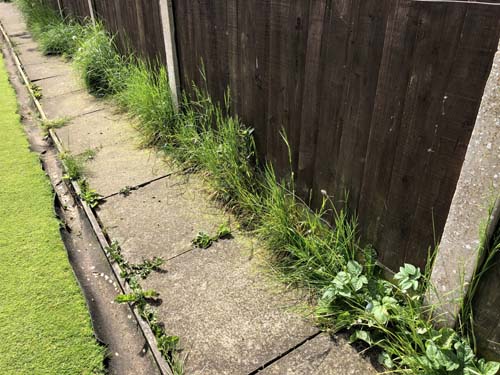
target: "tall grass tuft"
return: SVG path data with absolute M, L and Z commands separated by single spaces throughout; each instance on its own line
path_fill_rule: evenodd
M 110 38 L 102 25 L 98 23 L 94 26 L 88 26 L 88 32 L 85 39 L 81 43 L 77 51 L 74 56 L 74 61 L 81 74 L 83 80 L 90 93 L 98 97 L 103 97 L 114 94 L 123 89 L 123 83 L 126 78 L 127 69 L 125 59 L 118 53 L 112 38 Z
M 140 60 L 130 64 L 123 82 L 123 90 L 117 90 L 115 98 L 117 102 L 120 106 L 138 119 L 138 127 L 142 135 L 144 146 L 155 146 L 162 147 L 169 142 L 175 128 L 176 116 L 169 87 L 167 73 L 165 67 L 154 68 Z M 111 86 L 116 87 L 120 85 L 116 83 Z M 118 77 L 120 80 L 124 77 Z
M 39 42 L 42 52 L 47 55 L 63 55 L 67 57 L 72 57 L 81 42 L 86 36 L 87 26 L 71 20 L 63 20 L 57 12 L 47 6 L 41 0 L 19 0 L 18 3 L 24 15 L 26 21 L 33 35 Z
M 39 34 L 38 40 L 43 53 L 47 55 L 62 55 L 71 58 L 77 50 L 81 42 L 85 39 L 88 28 L 78 23 L 70 21 L 66 23 L 61 21 L 52 25 L 44 31 Z
M 42 0 L 18 0 L 17 3 L 24 16 L 26 23 L 34 37 L 36 38 L 48 30 L 53 26 L 59 24 L 63 21 L 59 14 L 54 10 L 45 5 Z

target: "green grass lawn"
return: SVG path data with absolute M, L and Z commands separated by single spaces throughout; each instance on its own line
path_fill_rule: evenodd
M 67 258 L 66 252 L 60 237 L 58 226 L 52 207 L 53 195 L 49 181 L 40 167 L 37 155 L 30 152 L 19 118 L 15 93 L 9 83 L 3 59 L 0 55 L 0 179 L 0 375 L 13 374 L 92 374 L 101 372 L 104 351 L 95 341 L 86 305 Z

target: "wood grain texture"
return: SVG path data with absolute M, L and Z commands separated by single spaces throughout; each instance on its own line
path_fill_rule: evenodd
M 81 20 L 86 19 L 91 17 L 91 15 L 89 7 L 88 0 L 60 0 L 60 1 L 64 16 L 70 17 Z
M 402 0 L 306 0 L 213 0 L 174 0 L 179 58 L 185 88 L 192 81 L 200 83 L 199 62 L 204 61 L 209 90 L 216 100 L 222 101 L 225 87 L 231 86 L 234 112 L 254 128 L 261 159 L 271 161 L 282 176 L 290 171 L 287 151 L 279 132 L 285 130 L 292 149 L 292 166 L 295 171 L 300 195 L 311 200 L 313 207 L 321 202 L 320 190 L 326 190 L 342 206 L 348 191 L 347 205 L 352 212 L 358 214 L 362 238 L 376 247 L 384 264 L 394 270 L 405 261 L 424 266 L 429 247 L 433 247 L 442 232 L 500 33 L 498 7 L 484 5 Z
M 158 62 L 162 64 L 166 64 L 165 46 L 163 38 L 159 1 L 155 0 L 93 0 L 95 5 L 95 14 L 98 19 L 102 21 L 110 33 L 114 36 L 116 44 L 123 53 L 132 53 L 147 59 L 154 64 Z

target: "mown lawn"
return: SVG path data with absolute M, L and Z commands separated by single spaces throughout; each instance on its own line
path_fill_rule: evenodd
M 92 374 L 101 372 L 104 351 L 94 339 L 89 316 L 84 300 L 69 263 L 59 233 L 58 224 L 52 209 L 53 194 L 48 180 L 41 168 L 37 156 L 29 151 L 28 144 L 20 124 L 15 93 L 9 83 L 3 59 L 0 53 L 0 270 L 0 375 L 13 374 Z

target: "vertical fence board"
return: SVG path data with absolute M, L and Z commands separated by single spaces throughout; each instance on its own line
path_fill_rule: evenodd
M 96 17 L 102 21 L 109 32 L 115 37 L 115 41 L 120 50 L 125 53 L 132 52 L 153 62 L 158 61 L 163 64 L 166 64 L 165 44 L 164 43 L 159 3 L 158 1 L 142 0 L 94 0 Z
M 91 15 L 88 3 L 88 0 L 60 0 L 62 10 L 64 15 L 73 18 L 83 20 L 81 19 L 89 18 L 90 20 Z
M 341 202 L 348 190 L 350 211 L 358 213 L 362 237 L 376 246 L 384 263 L 395 270 L 404 260 L 423 265 L 429 248 L 441 233 L 454 190 L 493 55 L 491 51 L 499 37 L 498 20 L 487 6 L 402 0 L 326 0 L 316 1 L 282 0 L 217 0 L 211 1 L 175 0 L 177 39 L 184 87 L 192 80 L 200 85 L 199 63 L 203 58 L 211 92 L 216 100 L 222 101 L 226 84 L 232 88 L 233 108 L 247 124 L 255 128 L 256 140 L 261 157 L 272 162 L 282 176 L 289 171 L 287 150 L 280 136 L 281 128 L 286 131 L 292 150 L 292 166 L 296 171 L 301 195 L 307 198 L 312 187 L 313 206 L 320 203 L 322 188 Z M 441 115 L 444 104 L 447 115 Z

